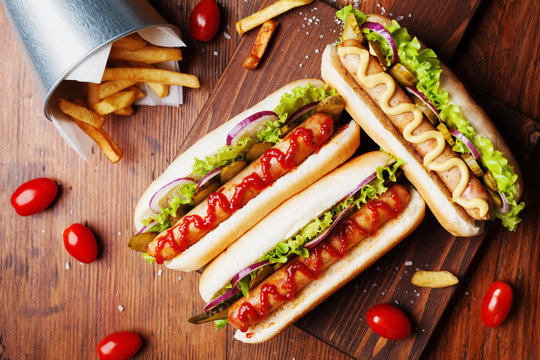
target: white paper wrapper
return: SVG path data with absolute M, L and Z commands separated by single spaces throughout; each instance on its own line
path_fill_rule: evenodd
M 51 110 L 51 119 L 60 134 L 66 141 L 73 150 L 86 160 L 91 151 L 94 141 L 89 137 L 68 117 L 56 109 Z M 72 80 L 80 82 L 87 82 L 100 83 L 107 61 L 111 47 L 111 44 L 101 49 L 66 76 L 65 80 Z M 154 45 L 168 47 L 185 47 L 184 42 L 178 37 L 176 33 L 169 28 L 165 27 L 151 27 L 139 31 L 138 34 L 145 40 Z M 175 106 L 182 104 L 182 88 L 178 86 L 170 86 L 169 95 L 164 98 L 160 98 L 145 85 L 141 89 L 147 96 L 134 102 L 135 105 L 156 106 L 160 105 Z M 179 67 L 177 62 L 170 61 L 153 65 L 159 68 L 168 70 L 179 71 Z M 81 92 L 80 86 L 79 89 L 74 89 L 74 92 Z

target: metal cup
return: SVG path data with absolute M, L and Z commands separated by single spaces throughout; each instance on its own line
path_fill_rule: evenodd
M 65 92 L 59 86 L 69 74 L 91 57 L 113 41 L 140 30 L 152 27 L 164 27 L 172 29 L 176 35 L 180 36 L 179 29 L 165 21 L 161 15 L 145 0 L 1 0 L 11 26 L 24 48 L 31 65 L 37 83 L 45 98 L 43 107 L 46 117 L 53 120 L 59 112 L 50 105 L 55 105 L 55 91 Z M 89 149 L 82 150 L 70 143 L 72 147 L 84 157 Z M 65 134 L 59 130 L 69 143 Z

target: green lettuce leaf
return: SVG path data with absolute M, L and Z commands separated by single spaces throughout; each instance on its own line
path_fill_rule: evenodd
M 181 205 L 193 205 L 192 197 L 195 191 L 196 185 L 197 184 L 187 183 L 181 186 L 179 190 L 181 197 L 175 195 L 171 201 L 169 206 L 161 209 L 160 213 L 147 219 L 141 222 L 146 226 L 152 221 L 156 221 L 156 225 L 155 225 L 148 231 L 157 232 L 161 232 L 165 230 L 170 227 L 169 217 L 176 217 L 177 211 Z
M 216 330 L 219 330 L 225 327 L 228 323 L 228 319 L 217 319 L 219 320 L 214 320 L 214 323 L 216 327 Z
M 444 106 L 440 114 L 442 119 L 448 126 L 456 129 L 465 135 L 473 144 L 479 152 L 481 156 L 480 163 L 490 171 L 497 184 L 498 189 L 505 195 L 509 204 L 509 212 L 506 214 L 501 214 L 494 208 L 492 212 L 492 218 L 497 218 L 501 219 L 503 225 L 510 230 L 514 231 L 521 220 L 518 213 L 526 206 L 524 202 L 517 203 L 515 184 L 518 178 L 512 166 L 508 165 L 508 161 L 500 151 L 495 150 L 492 142 L 488 139 L 478 135 L 474 129 L 465 118 L 458 106 L 450 104 Z M 461 142 L 457 142 L 453 149 L 459 152 L 469 152 L 468 148 Z
M 346 18 L 350 13 L 354 14 L 355 17 L 359 26 L 360 26 L 364 23 L 366 19 L 366 15 L 361 11 L 357 9 L 353 8 L 351 4 L 349 4 L 338 11 L 337 10 L 336 15 L 341 21 L 345 22 Z
M 143 259 L 147 261 L 149 261 L 150 264 L 153 264 L 155 262 L 155 258 L 151 256 L 147 253 L 143 253 L 142 256 Z
M 327 97 L 336 95 L 337 93 L 334 89 L 330 89 L 325 85 L 322 87 L 316 87 L 310 84 L 303 86 L 298 86 L 292 89 L 290 93 L 283 94 L 279 103 L 274 110 L 278 116 L 278 120 L 274 121 L 267 121 L 266 128 L 262 129 L 257 135 L 259 141 L 264 142 L 276 143 L 280 141 L 281 132 L 280 129 L 285 123 L 289 116 L 305 105 L 317 101 L 321 101 Z M 312 112 L 308 112 L 301 117 L 298 121 L 300 122 L 311 116 Z
M 203 160 L 196 158 L 193 165 L 193 173 L 202 176 L 219 167 L 227 166 L 235 161 L 244 159 L 248 151 L 256 141 L 251 138 L 243 138 L 231 147 L 227 145 L 219 149 L 217 153 L 207 157 Z
M 240 280 L 237 284 L 237 286 L 242 292 L 243 296 L 247 298 L 249 295 L 249 283 L 251 279 L 251 277 L 250 276 L 246 276 Z M 251 272 L 254 273 L 256 272 Z

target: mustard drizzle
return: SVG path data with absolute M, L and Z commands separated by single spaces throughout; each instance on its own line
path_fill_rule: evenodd
M 385 84 L 385 90 L 380 100 L 377 100 L 378 105 L 381 107 L 385 114 L 394 116 L 409 112 L 413 113 L 413 120 L 405 126 L 403 133 L 404 138 L 409 142 L 417 144 L 433 139 L 437 142 L 436 147 L 433 149 L 424 157 L 423 164 L 427 170 L 441 172 L 456 167 L 460 170 L 461 174 L 459 183 L 452 193 L 452 200 L 467 209 L 478 208 L 481 217 L 485 217 L 489 209 L 489 205 L 485 200 L 479 199 L 466 200 L 462 196 L 469 181 L 469 173 L 468 168 L 464 161 L 458 158 L 453 158 L 441 163 L 432 162 L 443 152 L 445 145 L 445 141 L 444 137 L 440 132 L 433 130 L 427 131 L 418 135 L 412 135 L 413 131 L 420 125 L 423 119 L 423 114 L 413 103 L 402 103 L 396 106 L 391 107 L 389 102 L 395 92 L 395 82 L 391 76 L 384 71 L 376 74 L 367 75 L 367 70 L 369 63 L 369 51 L 356 47 L 349 46 L 338 48 L 338 54 L 342 57 L 349 55 L 358 55 L 360 58 L 360 64 L 357 71 L 357 75 L 366 87 L 371 88 L 375 87 L 381 84 Z

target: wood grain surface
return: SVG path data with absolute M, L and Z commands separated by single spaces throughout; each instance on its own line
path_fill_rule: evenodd
M 371 301 L 396 301 L 410 314 L 418 328 L 404 343 L 377 344 L 395 358 L 469 358 L 538 359 L 538 289 L 539 228 L 538 147 L 522 167 L 526 184 L 524 196 L 527 206 L 518 232 L 510 233 L 497 224 L 491 226 L 467 274 L 465 258 L 472 259 L 471 249 L 479 249 L 476 240 L 457 239 L 441 245 L 436 239 L 448 237 L 429 214 L 419 229 L 409 239 L 279 337 L 265 344 L 251 346 L 234 341 L 231 329 L 216 332 L 209 326 L 193 326 L 185 320 L 203 307 L 196 290 L 199 273 L 179 273 L 149 265 L 124 245 L 133 230 L 132 209 L 144 189 L 180 151 L 239 107 L 247 107 L 282 84 L 285 75 L 259 76 L 278 64 L 291 79 L 313 74 L 319 61 L 315 51 L 338 36 L 326 33 L 334 24 L 320 23 L 302 43 L 293 46 L 282 37 L 287 26 L 301 26 L 305 22 L 297 10 L 280 17 L 280 28 L 260 69 L 250 73 L 239 67 L 248 50 L 234 30 L 234 21 L 255 11 L 262 2 L 218 1 L 222 12 L 222 26 L 215 39 L 203 45 L 185 36 L 188 46 L 180 68 L 201 78 L 201 90 L 186 90 L 184 107 L 145 107 L 129 118 L 111 118 L 105 127 L 124 150 L 124 159 L 112 166 L 97 148 L 88 162 L 81 160 L 65 143 L 41 113 L 42 98 L 36 91 L 24 58 L 2 12 L 0 16 L 0 135 L 0 189 L 4 206 L 0 211 L 0 233 L 3 243 L 0 259 L 0 359 L 37 359 L 96 358 L 96 343 L 109 332 L 131 330 L 143 335 L 144 347 L 136 358 L 236 359 L 271 358 L 281 359 L 304 358 L 339 359 L 366 358 L 363 348 L 372 348 L 379 341 L 366 326 L 362 314 L 350 325 L 348 315 Z M 404 16 L 403 24 L 444 55 L 466 80 L 498 100 L 513 107 L 537 121 L 539 114 L 538 5 L 534 0 L 512 1 L 436 1 L 427 6 L 421 1 L 361 1 L 364 10 L 391 13 L 393 17 Z M 23 181 L 40 176 L 50 177 L 61 183 L 61 192 L 53 206 L 41 214 L 19 218 L 8 204 L 10 193 Z M 484 327 L 479 317 L 480 300 L 491 282 L 499 279 L 509 281 L 517 292 L 512 314 L 502 326 L 493 330 Z M 414 267 L 443 266 L 460 275 L 460 286 L 440 292 L 424 291 L 419 295 L 395 284 L 412 274 L 403 261 L 412 259 Z M 85 223 L 97 234 L 101 250 L 97 262 L 82 266 L 64 251 L 60 233 L 73 222 Z M 196 1 L 153 0 L 152 4 L 171 22 L 187 33 L 187 18 Z M 251 91 L 231 92 L 227 106 L 204 107 L 205 102 L 215 103 L 231 81 L 252 82 Z M 449 261 L 438 263 L 425 256 L 438 251 Z M 443 315 L 444 306 L 423 309 L 426 303 L 450 303 Z M 417 326 L 443 316 L 437 327 Z M 244 43 L 252 43 L 254 31 L 245 35 Z

